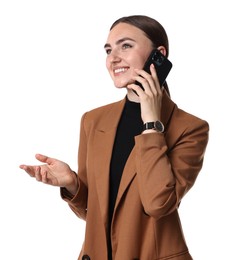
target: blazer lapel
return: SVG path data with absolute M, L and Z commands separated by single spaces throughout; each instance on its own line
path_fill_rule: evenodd
M 125 99 L 121 101 L 116 103 L 115 103 L 113 107 L 101 118 L 101 122 L 95 130 L 94 143 L 94 156 L 93 154 L 94 162 L 94 168 L 96 184 L 98 196 L 99 203 L 103 220 L 104 220 L 105 227 L 107 223 L 109 195 L 109 180 L 110 164 L 112 153 L 114 141 L 119 120 L 125 103 Z
M 116 209 L 124 193 L 136 174 L 135 161 L 135 149 L 133 148 L 128 158 L 124 168 L 120 184 L 117 196 L 114 212 Z

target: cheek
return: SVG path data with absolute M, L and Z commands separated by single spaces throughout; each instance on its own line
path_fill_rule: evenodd
M 109 72 L 110 69 L 110 63 L 111 65 L 109 58 L 107 56 L 105 63 L 106 67 Z
M 135 60 L 131 61 L 131 68 L 142 69 L 144 66 L 146 59 L 145 57 L 141 56 L 137 56 L 137 58 Z
M 148 56 L 150 55 L 145 55 L 147 56 L 142 57 L 139 61 L 138 67 L 141 69 L 143 69 L 144 66 Z
M 111 63 L 108 58 L 107 58 L 105 63 L 107 71 L 112 79 L 113 79 L 113 72 L 111 68 Z
M 143 69 L 144 66 L 150 54 L 152 49 L 148 48 L 147 49 L 147 50 L 139 55 L 138 54 L 139 59 L 136 64 L 138 69 Z

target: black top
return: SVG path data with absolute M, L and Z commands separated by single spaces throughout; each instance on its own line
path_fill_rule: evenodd
M 112 155 L 110 166 L 110 183 L 109 206 L 109 228 L 108 233 L 109 237 L 108 250 L 109 258 L 107 259 L 112 259 L 111 254 L 110 232 L 110 228 L 113 212 L 118 191 L 120 182 L 123 172 L 123 170 L 130 153 L 134 146 L 135 142 L 134 137 L 142 132 L 143 122 L 141 116 L 140 103 L 131 102 L 126 97 L 126 102 L 119 122 L 115 139 Z

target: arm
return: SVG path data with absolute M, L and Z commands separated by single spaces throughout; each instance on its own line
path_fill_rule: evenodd
M 176 133 L 175 141 L 169 149 L 168 148 L 164 134 L 157 133 L 143 134 L 136 137 L 136 162 L 139 190 L 144 209 L 146 213 L 158 219 L 163 216 L 169 214 L 177 208 L 182 198 L 193 185 L 202 167 L 204 154 L 208 140 L 208 125 L 205 121 L 197 120 L 190 123 L 190 127 L 183 131 L 183 133 Z M 180 131 L 178 125 L 176 132 Z M 175 131 L 173 131 L 174 136 Z M 171 138 L 170 136 L 166 138 Z
M 86 137 L 83 125 L 84 115 L 82 118 L 81 126 L 79 152 L 79 158 L 78 163 L 80 167 L 77 175 L 65 162 L 40 154 L 36 154 L 35 158 L 44 164 L 40 165 L 29 165 L 23 164 L 19 166 L 22 169 L 37 180 L 46 184 L 59 187 L 61 188 L 61 195 L 64 200 L 68 202 L 69 205 L 76 214 L 78 216 L 84 220 L 86 216 L 87 202 L 87 197 L 86 164 L 85 166 L 86 158 Z
M 40 165 L 27 165 L 23 164 L 19 166 L 19 167 L 27 172 L 30 176 L 35 178 L 36 180 L 53 186 L 64 187 L 72 194 L 75 194 L 77 189 L 78 185 L 77 179 L 74 173 L 68 165 L 68 164 L 54 158 L 49 157 L 41 154 L 36 154 L 35 156 L 37 160 L 44 164 Z
M 71 196 L 65 189 L 61 189 L 61 195 L 63 199 L 67 202 L 68 202 L 69 206 L 78 217 L 85 220 L 86 219 L 87 207 L 88 188 L 87 183 L 87 171 L 86 167 L 87 149 L 87 138 L 86 133 L 84 127 L 84 121 L 86 114 L 86 112 L 82 117 L 80 127 L 80 131 L 78 155 L 78 167 L 77 182 L 78 184 L 76 193 Z
M 172 106 L 172 119 L 170 118 L 169 126 L 166 133 L 158 133 L 154 130 L 146 130 L 140 135 L 135 138 L 136 159 L 136 163 L 139 191 L 145 212 L 157 219 L 174 211 L 178 206 L 182 198 L 193 185 L 202 166 L 204 154 L 208 140 L 208 136 L 209 126 L 206 122 L 182 111 L 177 108 L 175 113 Z M 160 86 L 154 66 L 150 66 L 151 75 L 141 70 L 137 70 L 138 75 L 134 79 L 143 85 L 144 91 L 133 83 L 127 87 L 136 91 L 139 96 L 141 107 L 141 116 L 144 123 L 149 122 L 153 122 L 162 118 L 161 113 L 161 109 L 165 101 L 169 102 L 163 90 Z M 163 111 L 168 116 L 167 106 L 164 106 Z

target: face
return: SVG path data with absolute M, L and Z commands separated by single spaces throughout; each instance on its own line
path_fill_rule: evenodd
M 117 88 L 121 88 L 125 87 L 129 84 L 135 82 L 132 78 L 135 74 L 133 69 L 142 69 L 146 60 L 148 57 L 152 49 L 152 42 L 146 36 L 143 31 L 136 27 L 129 24 L 123 23 L 119 23 L 110 31 L 105 46 L 105 50 L 107 54 L 106 61 L 106 66 L 111 77 L 114 83 Z

